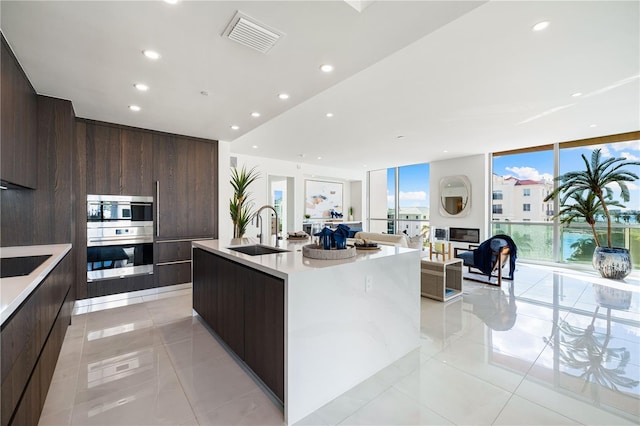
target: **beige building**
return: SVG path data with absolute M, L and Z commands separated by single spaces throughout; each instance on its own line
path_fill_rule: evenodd
M 539 181 L 526 179 L 527 180 L 519 179 L 509 176 L 506 177 L 493 174 L 492 199 L 492 221 L 501 221 L 530 222 L 545 222 L 550 221 L 554 213 L 553 208 L 553 201 L 545 202 L 544 199 L 553 189 L 553 182 L 543 180 Z

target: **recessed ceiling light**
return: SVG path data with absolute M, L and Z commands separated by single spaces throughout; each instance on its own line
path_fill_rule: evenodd
M 317 157 L 318 160 L 322 160 L 322 157 L 320 156 Z
M 137 111 L 136 112 L 141 110 L 141 107 L 137 105 L 129 105 L 128 108 L 133 111 Z
M 252 112 L 251 115 L 253 117 L 260 117 L 261 114 L 258 112 Z
M 329 118 L 333 117 L 335 115 L 332 113 L 326 113 L 326 117 Z
M 163 0 L 167 3 L 170 4 L 174 5 L 172 4 L 177 4 L 179 0 Z
M 582 93 L 581 92 L 578 92 L 574 93 L 570 96 L 574 97 L 578 97 L 582 96 Z
M 240 127 L 236 125 L 232 125 L 229 127 L 233 130 L 239 130 Z
M 259 147 L 257 145 L 253 145 L 252 147 L 253 149 L 257 149 Z
M 326 73 L 332 72 L 334 69 L 333 65 L 328 64 L 324 64 L 320 66 L 321 71 L 322 71 Z
M 289 95 L 286 93 L 280 93 L 279 95 L 278 93 L 278 98 L 282 100 L 284 100 L 289 99 Z
M 541 31 L 547 28 L 550 24 L 550 22 L 548 21 L 543 21 L 534 25 L 532 28 L 533 31 Z
M 134 86 L 137 90 L 142 91 L 147 91 L 149 88 L 149 86 L 145 84 L 141 83 L 138 83 L 134 84 Z
M 142 52 L 147 58 L 151 59 L 156 60 L 160 58 L 160 54 L 158 52 L 151 50 L 143 50 Z
M 597 124 L 591 124 L 592 125 L 588 126 L 592 128 L 597 127 Z
M 443 150 L 443 153 L 448 153 L 448 150 Z

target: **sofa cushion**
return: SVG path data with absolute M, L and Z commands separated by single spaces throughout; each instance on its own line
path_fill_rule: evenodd
M 421 250 L 423 249 L 424 241 L 424 239 L 422 235 L 416 235 L 418 236 L 411 237 L 407 237 L 407 244 L 409 248 Z
M 366 232 L 357 232 L 354 237 L 357 239 L 364 239 L 376 242 L 383 245 L 390 245 L 402 247 L 408 248 L 407 240 L 405 235 L 399 235 L 378 233 Z

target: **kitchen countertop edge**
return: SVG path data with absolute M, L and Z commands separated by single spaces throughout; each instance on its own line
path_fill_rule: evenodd
M 4 323 L 16 310 L 34 291 L 72 248 L 72 243 L 62 244 L 39 245 L 4 247 L 0 247 L 0 258 L 7 258 L 28 256 L 51 255 L 51 257 L 44 262 L 28 275 L 0 279 L 1 292 L 0 295 L 0 325 L 4 325 Z

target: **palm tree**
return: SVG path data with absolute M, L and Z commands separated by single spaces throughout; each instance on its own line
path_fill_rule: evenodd
M 602 203 L 593 192 L 589 191 L 584 198 L 584 191 L 573 192 L 567 197 L 574 201 L 570 204 L 563 204 L 558 214 L 553 217 L 561 217 L 560 222 L 568 226 L 575 220 L 579 219 L 583 219 L 590 225 L 594 240 L 597 247 L 601 246 L 595 227 L 596 221 L 596 217 L 603 212 Z M 610 200 L 608 205 L 617 206 L 622 206 L 619 202 L 614 200 Z
M 255 167 L 247 171 L 244 165 L 240 171 L 234 167 L 231 172 L 231 178 L 230 182 L 233 188 L 234 192 L 233 196 L 230 200 L 230 214 L 234 227 L 234 238 L 241 238 L 246 231 L 247 226 L 253 215 L 252 208 L 249 198 L 250 193 L 247 188 L 261 176 Z
M 627 166 L 640 165 L 640 161 L 630 161 L 623 157 L 603 159 L 600 148 L 593 150 L 590 162 L 584 154 L 580 155 L 585 163 L 585 170 L 568 172 L 554 179 L 560 183 L 555 190 L 546 197 L 545 202 L 562 195 L 559 203 L 564 206 L 569 199 L 575 194 L 587 191 L 594 194 L 597 198 L 607 221 L 607 247 L 612 248 L 611 236 L 612 232 L 611 221 L 611 215 L 607 207 L 607 202 L 614 206 L 613 191 L 608 185 L 615 184 L 620 188 L 620 196 L 623 201 L 629 201 L 629 190 L 626 182 L 632 182 L 638 179 L 637 174 L 621 168 Z

